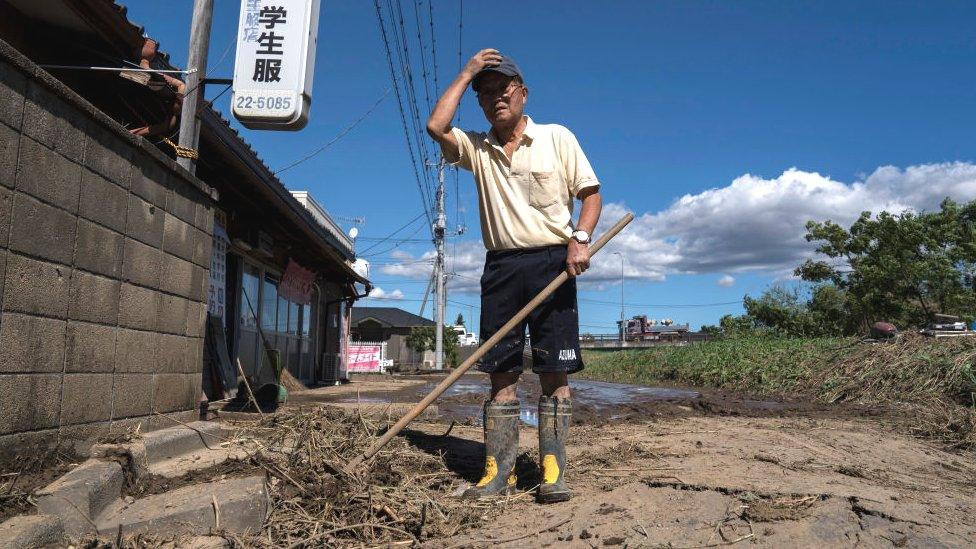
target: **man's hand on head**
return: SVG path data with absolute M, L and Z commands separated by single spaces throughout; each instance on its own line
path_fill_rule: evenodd
M 572 278 L 584 273 L 589 268 L 590 260 L 590 256 L 589 245 L 581 243 L 574 239 L 570 239 L 567 249 L 567 272 Z
M 470 58 L 462 72 L 472 78 L 485 68 L 499 65 L 502 60 L 502 56 L 498 50 L 491 48 L 481 50 Z

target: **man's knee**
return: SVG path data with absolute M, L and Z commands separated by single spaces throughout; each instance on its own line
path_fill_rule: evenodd
M 489 374 L 491 385 L 491 400 L 495 402 L 510 402 L 518 399 L 516 391 L 519 374 L 517 373 L 503 372 L 505 373 L 493 373 Z
M 567 399 L 571 397 L 571 394 L 568 383 L 568 376 L 566 372 L 548 372 L 539 374 L 543 395 L 554 397 L 561 399 Z

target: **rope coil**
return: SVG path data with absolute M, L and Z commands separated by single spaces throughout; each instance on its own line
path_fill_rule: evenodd
M 199 160 L 199 154 L 197 150 L 188 147 L 184 147 L 179 145 L 168 138 L 164 138 L 164 142 L 173 148 L 176 156 L 195 160 Z

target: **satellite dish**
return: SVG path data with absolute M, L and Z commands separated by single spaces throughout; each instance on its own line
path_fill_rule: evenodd
M 354 240 L 355 239 L 357 238 L 358 234 L 358 228 L 356 227 L 352 227 L 349 231 L 348 233 L 350 238 Z

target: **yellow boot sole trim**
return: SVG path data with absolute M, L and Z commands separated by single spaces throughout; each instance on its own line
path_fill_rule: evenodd
M 493 456 L 487 456 L 486 461 L 484 474 L 481 480 L 477 483 L 476 487 L 483 487 L 492 482 L 498 473 L 498 468 L 496 458 Z
M 542 463 L 543 477 L 543 484 L 555 484 L 559 478 L 560 470 L 556 457 L 552 454 L 548 454 L 544 456 Z

